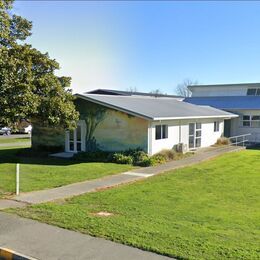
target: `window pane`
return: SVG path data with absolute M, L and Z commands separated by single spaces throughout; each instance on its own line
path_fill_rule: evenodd
M 196 129 L 201 129 L 201 123 L 196 123 Z
M 81 151 L 81 142 L 77 142 L 77 151 Z
M 243 120 L 250 120 L 250 116 L 248 115 L 244 115 L 243 118 Z
M 196 137 L 201 137 L 201 130 L 197 131 L 196 132 Z
M 260 96 L 260 88 L 258 88 L 257 91 L 256 95 L 259 96 Z
M 69 145 L 70 146 L 69 149 L 70 151 L 74 151 L 74 142 L 70 142 Z
M 243 126 L 250 126 L 250 121 L 243 121 Z
M 70 140 L 74 140 L 74 131 L 69 131 L 69 138 Z
M 196 147 L 200 147 L 201 145 L 201 138 L 196 138 Z
M 253 94 L 253 96 L 257 94 L 256 93 L 257 89 L 248 89 L 247 91 L 247 95 L 248 95 L 252 96 Z
M 219 123 L 220 122 L 216 121 L 214 123 L 214 132 L 218 132 L 219 130 Z
M 253 121 L 251 122 L 251 126 L 256 128 L 260 128 L 260 121 L 259 120 L 257 121 Z
M 189 138 L 189 148 L 194 148 L 194 138 L 195 137 L 191 136 Z
M 194 129 L 195 131 L 194 126 L 194 125 L 195 124 L 191 123 L 189 125 L 189 135 L 194 135 Z
M 260 116 L 252 116 L 252 120 L 260 120 Z
M 168 126 L 166 125 L 162 125 L 162 138 L 168 138 Z
M 161 139 L 161 125 L 157 125 L 156 128 L 156 134 L 155 138 L 156 140 Z
M 81 141 L 81 126 L 77 126 L 77 141 Z

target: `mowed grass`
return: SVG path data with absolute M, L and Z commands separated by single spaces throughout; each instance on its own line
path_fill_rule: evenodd
M 154 177 L 132 184 L 126 185 L 116 188 L 79 196 L 68 200 L 51 203 L 41 204 L 25 208 L 10 210 L 21 216 L 34 219 L 69 229 L 105 238 L 151 251 L 181 259 L 259 259 L 260 231 L 259 233 L 260 216 L 259 212 L 260 206 L 259 200 L 260 196 L 260 150 L 248 150 L 223 155 L 215 159 L 189 167 L 181 169 Z M 109 212 L 115 214 L 108 217 L 100 217 L 95 214 L 101 211 Z
M 3 144 L 10 144 L 21 143 L 26 142 L 30 143 L 31 140 L 29 136 L 21 137 L 13 138 L 15 137 L 9 138 L 11 137 L 6 137 L 0 136 L 0 145 Z
M 94 179 L 126 171 L 134 167 L 127 165 L 122 165 L 111 163 L 87 163 L 76 161 L 69 159 L 60 159 L 48 157 L 40 157 L 35 155 L 35 157 L 24 157 L 22 156 L 24 148 L 14 147 L 0 147 L 0 197 L 2 196 L 11 194 L 15 192 L 15 171 L 16 163 L 20 163 L 20 188 L 21 192 L 27 192 L 31 191 L 57 187 L 77 182 Z M 18 152 L 20 156 L 16 156 Z

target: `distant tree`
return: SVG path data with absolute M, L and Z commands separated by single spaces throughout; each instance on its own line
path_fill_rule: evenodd
M 190 97 L 191 95 L 191 93 L 189 89 L 188 90 L 188 86 L 193 85 L 197 85 L 198 83 L 198 81 L 194 81 L 190 79 L 184 79 L 182 83 L 178 84 L 176 88 L 176 93 L 181 96 L 186 97 Z
M 31 35 L 32 23 L 21 17 L 11 13 L 13 0 L 0 0 L 0 124 L 9 125 L 14 125 L 24 117 L 43 126 L 61 126 L 65 128 L 70 128 L 75 127 L 75 124 L 78 119 L 78 115 L 73 102 L 74 98 L 69 88 L 71 80 L 69 77 L 59 77 L 54 74 L 59 69 L 59 65 L 56 60 L 50 59 L 48 53 L 42 53 L 28 44 L 23 43 Z
M 137 92 L 138 91 L 136 87 L 130 87 L 125 90 L 132 93 L 134 92 Z
M 164 93 L 159 89 L 156 89 L 149 92 L 152 94 L 159 95 L 161 95 Z

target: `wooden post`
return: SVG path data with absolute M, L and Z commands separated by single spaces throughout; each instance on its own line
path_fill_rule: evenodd
M 20 177 L 19 178 L 20 172 L 20 166 L 18 162 L 16 165 L 16 195 L 19 195 Z

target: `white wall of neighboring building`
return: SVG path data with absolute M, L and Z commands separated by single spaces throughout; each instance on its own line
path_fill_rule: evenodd
M 201 97 L 220 96 L 246 96 L 247 94 L 247 89 L 250 88 L 260 88 L 260 86 L 258 87 L 256 86 L 252 87 L 249 85 L 243 85 L 219 86 L 208 86 L 204 85 L 206 86 L 192 86 L 190 89 L 192 93 L 192 97 Z
M 197 122 L 202 124 L 201 129 L 202 129 L 201 136 L 202 136 L 201 141 L 201 147 L 207 147 L 212 145 L 216 143 L 217 139 L 223 135 L 224 131 L 224 119 L 214 118 L 216 119 L 207 119 L 185 120 L 181 120 L 157 121 L 151 122 L 148 129 L 148 154 L 152 155 L 159 152 L 164 149 L 172 149 L 176 145 L 180 143 L 184 143 L 188 148 L 189 140 L 189 123 L 195 123 Z M 155 129 L 156 125 L 160 125 L 160 124 L 164 125 L 168 125 L 168 138 L 156 140 L 155 137 Z M 214 132 L 214 121 L 219 121 L 219 132 Z
M 253 127 L 243 126 L 242 121 L 243 115 L 258 116 L 260 116 L 260 110 L 235 110 L 231 112 L 239 115 L 239 118 L 237 118 L 231 119 L 231 136 L 235 136 L 247 134 L 251 134 L 251 136 L 247 137 L 251 142 L 260 142 L 260 127 Z

